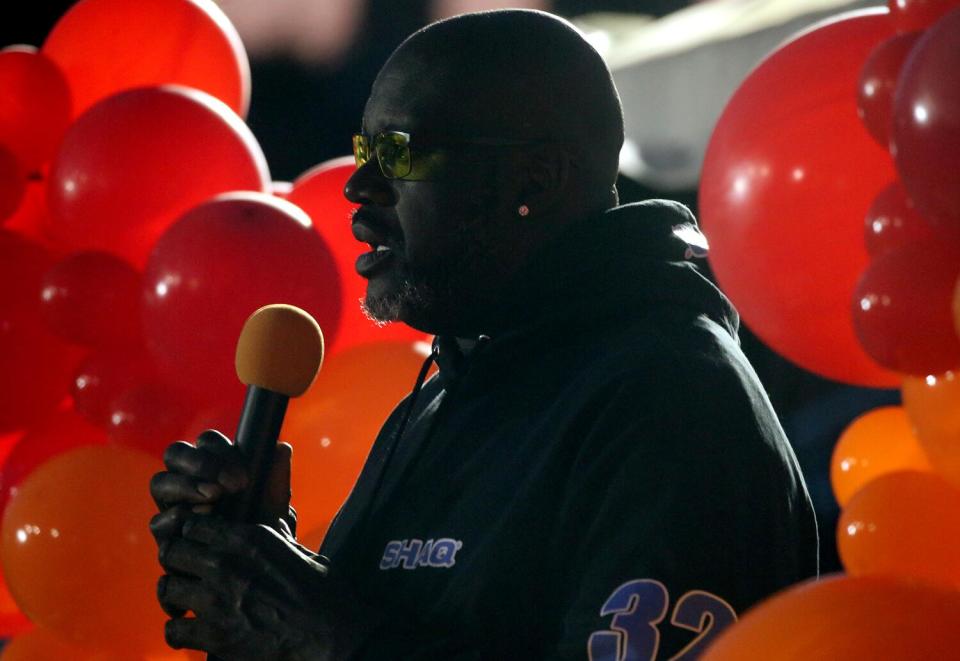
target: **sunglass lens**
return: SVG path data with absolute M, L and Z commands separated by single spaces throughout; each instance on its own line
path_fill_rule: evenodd
M 369 143 L 367 137 L 362 135 L 358 134 L 353 136 L 353 149 L 356 165 L 358 168 L 367 163 L 370 157 Z
M 389 178 L 402 178 L 409 174 L 411 167 L 411 156 L 409 148 L 403 136 L 397 135 L 384 135 L 377 141 L 376 148 L 377 157 L 384 175 Z

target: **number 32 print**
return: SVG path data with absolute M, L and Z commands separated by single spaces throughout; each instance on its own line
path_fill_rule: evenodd
M 665 586 L 657 580 L 639 579 L 627 582 L 617 588 L 604 603 L 600 613 L 604 617 L 613 615 L 609 630 L 593 632 L 588 642 L 589 661 L 655 661 L 660 643 L 660 631 L 658 627 L 666 617 L 669 605 L 669 594 Z M 726 601 L 708 592 L 696 590 L 686 593 L 676 602 L 670 621 L 671 625 L 692 631 L 698 635 L 668 661 L 692 661 L 700 656 L 714 637 L 737 620 L 736 612 Z

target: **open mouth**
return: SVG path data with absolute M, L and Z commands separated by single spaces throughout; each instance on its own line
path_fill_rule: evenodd
M 356 261 L 355 268 L 359 275 L 368 278 L 372 276 L 391 260 L 393 256 L 393 250 L 388 246 L 381 244 L 370 244 L 372 249 L 371 251 L 361 254 Z
M 354 238 L 369 245 L 370 251 L 361 254 L 356 260 L 355 269 L 362 277 L 369 278 L 393 260 L 396 243 L 388 237 L 392 234 L 385 230 L 388 223 L 365 208 L 361 207 L 353 214 L 351 228 Z

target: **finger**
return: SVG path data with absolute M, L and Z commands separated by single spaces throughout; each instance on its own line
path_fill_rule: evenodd
M 158 543 L 182 534 L 182 526 L 190 514 L 190 507 L 183 505 L 179 505 L 163 510 L 152 518 L 150 522 L 150 529 L 155 539 Z
M 183 538 L 214 549 L 219 552 L 249 559 L 266 554 L 268 558 L 271 554 L 272 547 L 285 544 L 275 531 L 266 526 L 231 523 L 218 516 L 191 516 L 183 524 Z
M 186 575 L 202 579 L 213 585 L 222 584 L 226 588 L 230 578 L 231 570 L 229 559 L 209 546 L 184 539 L 175 537 L 169 540 L 164 541 L 159 550 L 159 563 L 167 573 Z
M 211 653 L 230 645 L 229 630 L 198 618 L 174 618 L 165 623 L 165 639 L 168 645 L 175 649 L 185 648 L 206 651 Z
M 197 436 L 196 446 L 221 455 L 229 453 L 233 445 L 230 441 L 224 434 L 217 430 L 211 429 L 207 429 Z
M 197 447 L 210 452 L 220 457 L 222 461 L 222 466 L 217 476 L 217 480 L 228 492 L 233 493 L 241 491 L 249 485 L 249 477 L 243 461 L 238 449 L 220 432 L 216 430 L 206 430 L 197 437 Z
M 183 576 L 163 575 L 158 582 L 157 597 L 162 609 L 172 617 L 181 617 L 190 610 L 198 617 L 222 627 L 229 628 L 236 625 L 244 616 L 240 613 L 242 592 L 238 591 L 226 595 L 198 579 Z
M 169 471 L 184 474 L 203 481 L 216 482 L 217 478 L 225 463 L 222 456 L 205 448 L 200 448 L 184 441 L 179 441 L 168 446 L 164 454 L 164 462 Z
M 268 476 L 264 491 L 264 503 L 262 508 L 263 520 L 273 522 L 288 516 L 291 497 L 291 474 L 292 446 L 287 443 L 278 443 L 275 450 L 271 470 Z
M 197 504 L 206 504 L 215 502 L 223 496 L 224 488 L 219 484 L 213 482 L 203 481 L 178 472 L 161 472 L 156 474 L 151 478 L 150 491 L 155 502 L 160 509 L 165 509 L 170 506 L 186 503 Z
M 158 602 L 165 613 L 171 617 L 182 617 L 189 610 L 189 606 L 180 606 L 177 599 L 173 598 L 168 595 L 168 583 L 172 576 L 164 574 L 158 580 L 156 593 Z

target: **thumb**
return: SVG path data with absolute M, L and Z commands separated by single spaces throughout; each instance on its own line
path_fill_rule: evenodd
M 291 477 L 292 445 L 282 442 L 277 444 L 270 472 L 264 490 L 264 514 L 272 521 L 287 517 L 291 498 Z

